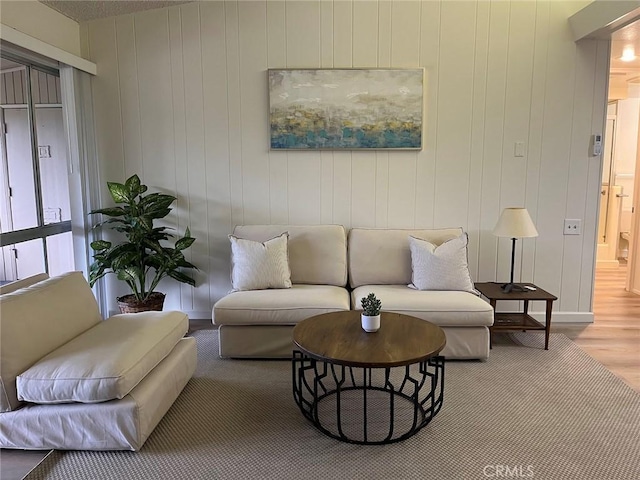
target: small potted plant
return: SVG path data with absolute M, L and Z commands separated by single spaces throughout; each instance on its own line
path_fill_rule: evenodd
M 91 247 L 95 252 L 89 274 L 89 282 L 92 287 L 97 280 L 109 273 L 114 273 L 130 287 L 131 294 L 117 298 L 121 313 L 133 313 L 151 310 L 162 310 L 165 294 L 154 291 L 159 282 L 166 276 L 195 287 L 195 280 L 184 273 L 182 269 L 196 269 L 196 267 L 185 259 L 183 251 L 191 246 L 195 240 L 187 227 L 183 237 L 177 239 L 173 246 L 161 243 L 169 240 L 173 235 L 167 232 L 168 227 L 154 227 L 154 220 L 166 217 L 171 211 L 170 205 L 176 200 L 174 196 L 156 193 L 143 195 L 147 190 L 147 185 L 142 185 L 138 176 L 134 175 L 123 184 L 112 182 L 107 183 L 109 191 L 114 201 L 118 206 L 93 210 L 90 214 L 100 214 L 104 217 L 111 217 L 94 226 L 110 225 L 113 230 L 124 234 L 126 240 L 114 245 L 110 241 L 98 240 L 91 243 Z
M 377 299 L 374 293 L 369 293 L 368 296 L 361 298 L 361 304 L 364 312 L 361 315 L 361 320 L 362 328 L 367 332 L 375 332 L 379 330 L 380 326 L 380 321 L 381 301 Z

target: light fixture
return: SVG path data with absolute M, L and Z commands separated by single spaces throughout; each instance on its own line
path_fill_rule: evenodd
M 630 62 L 636 59 L 637 58 L 635 54 L 634 48 L 632 46 L 628 46 L 623 49 L 623 53 L 621 57 L 620 56 L 620 60 L 626 62 Z
M 513 291 L 527 291 L 523 287 L 514 283 L 515 246 L 517 238 L 537 237 L 538 233 L 526 208 L 516 207 L 510 207 L 504 209 L 492 233 L 499 237 L 511 238 L 512 242 L 510 282 L 501 286 L 502 290 L 506 293 Z

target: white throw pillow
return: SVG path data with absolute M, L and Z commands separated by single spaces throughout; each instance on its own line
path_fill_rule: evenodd
M 437 290 L 466 291 L 475 293 L 468 267 L 467 254 L 468 235 L 464 233 L 460 236 L 447 241 L 437 247 L 428 241 L 409 236 L 409 242 L 412 264 L 412 285 L 408 286 L 421 290 Z
M 233 235 L 229 235 L 232 249 L 232 267 L 231 280 L 234 291 L 245 290 L 255 290 L 273 288 L 291 288 L 292 284 L 288 256 L 288 231 L 279 236 L 264 242 L 260 242 L 239 238 Z

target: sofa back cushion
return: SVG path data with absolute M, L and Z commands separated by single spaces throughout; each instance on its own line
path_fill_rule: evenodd
M 233 233 L 236 237 L 263 242 L 279 235 L 285 232 L 289 233 L 288 247 L 289 257 L 289 265 L 291 272 L 291 282 L 295 284 L 318 284 L 340 286 L 345 286 L 347 281 L 347 245 L 345 228 L 340 225 L 313 225 L 309 226 L 273 225 L 242 225 L 235 228 Z
M 411 255 L 409 245 L 409 236 L 425 240 L 437 246 L 448 240 L 460 236 L 463 232 L 462 228 L 430 229 L 374 229 L 354 228 L 349 231 L 348 243 L 350 286 L 354 288 L 364 285 L 393 285 L 397 284 L 408 285 L 412 279 Z
M 60 276 L 48 279 L 22 289 L 0 296 L 0 356 L 0 412 L 14 410 L 20 406 L 16 390 L 16 377 L 49 353 L 100 322 L 101 318 L 97 303 L 89 286 L 81 272 L 70 272 Z
M 19 280 L 14 281 L 0 286 L 0 295 L 2 295 L 13 292 L 22 288 L 30 286 L 43 280 L 45 280 L 49 277 L 47 273 L 40 273 L 35 275 Z

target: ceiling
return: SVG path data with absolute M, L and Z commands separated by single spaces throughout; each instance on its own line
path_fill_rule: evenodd
M 79 22 L 125 14 L 186 3 L 190 3 L 190 0 L 167 0 L 163 1 L 153 0 L 48 0 L 38 0 L 42 3 L 72 19 Z
M 609 88 L 609 99 L 624 98 L 628 95 L 628 86 L 634 84 L 640 84 L 640 19 L 613 33 L 611 39 L 611 54 Z M 621 60 L 628 55 L 631 59 L 628 61 Z

